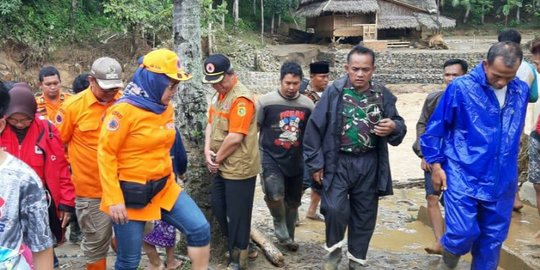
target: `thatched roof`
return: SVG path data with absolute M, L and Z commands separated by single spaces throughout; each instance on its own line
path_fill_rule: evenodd
M 418 20 L 413 16 L 408 16 L 405 15 L 401 16 L 396 16 L 378 17 L 378 21 L 377 28 L 380 29 L 392 29 L 411 28 L 415 28 L 420 25 L 419 24 Z
M 437 7 L 436 0 L 398 0 L 395 2 L 402 2 L 402 3 L 417 7 L 429 13 L 436 13 L 437 11 Z
M 436 12 L 437 8 L 435 0 L 301 0 L 300 6 L 296 12 L 296 16 L 311 17 L 316 17 L 328 13 L 350 14 L 378 12 L 377 22 L 377 29 L 395 29 L 425 27 L 429 29 L 437 29 L 437 25 Z M 456 23 L 454 20 L 440 15 L 439 20 L 442 28 L 448 28 L 455 27 Z
M 377 0 L 329 0 L 325 1 L 317 0 L 302 0 L 300 5 L 297 10 L 295 14 L 302 17 L 316 17 L 321 15 L 326 12 L 334 13 L 334 12 L 354 14 L 357 13 L 364 13 L 377 12 L 379 9 L 379 5 L 377 4 Z
M 437 23 L 437 16 L 435 15 L 431 15 L 423 13 L 415 13 L 415 15 L 421 25 L 429 29 L 436 29 L 438 28 Z M 448 18 L 443 16 L 439 16 L 439 23 L 441 24 L 441 28 L 451 28 L 455 27 L 456 23 L 457 22 L 453 19 Z

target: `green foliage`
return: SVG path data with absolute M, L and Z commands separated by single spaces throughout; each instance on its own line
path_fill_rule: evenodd
M 228 14 L 227 6 L 227 2 L 223 1 L 220 5 L 214 5 L 212 0 L 203 0 L 203 5 L 201 17 L 201 28 L 206 35 L 208 35 L 207 30 L 210 23 L 212 24 L 214 28 L 218 27 L 221 23 L 221 19 L 224 15 Z
M 135 26 L 140 26 L 144 28 L 151 28 L 149 29 L 159 28 L 159 26 L 164 24 L 172 28 L 172 0 L 165 0 L 161 1 L 155 0 L 110 0 L 104 3 L 104 12 L 111 15 L 113 19 L 118 25 L 126 30 Z
M 265 10 L 267 10 L 269 15 L 270 14 L 282 14 L 287 13 L 293 2 L 290 0 L 265 0 L 264 2 Z
M 540 0 L 466 0 L 452 0 L 442 9 L 445 15 L 457 19 L 458 19 L 464 15 L 468 9 L 470 12 L 470 20 L 467 21 L 472 25 L 478 25 L 484 17 L 488 23 L 493 23 L 500 24 L 502 19 L 504 19 L 502 23 L 507 26 L 514 19 L 510 17 L 516 16 L 516 20 L 511 23 L 516 26 L 536 21 L 535 12 L 540 19 Z M 518 7 L 520 10 L 520 21 L 517 20 L 517 13 Z
M 21 4 L 21 0 L 2 0 L 0 3 L 0 15 L 8 15 L 13 12 L 16 12 L 20 7 L 22 3 Z

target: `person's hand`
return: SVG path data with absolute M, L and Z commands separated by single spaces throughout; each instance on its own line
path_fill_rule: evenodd
M 109 210 L 111 218 L 112 218 L 114 223 L 119 224 L 124 224 L 128 222 L 128 218 L 126 209 L 124 204 L 115 204 L 117 205 L 113 205 L 109 206 Z
M 378 124 L 374 126 L 374 131 L 377 136 L 379 136 L 383 137 L 388 135 L 392 133 L 394 130 L 396 126 L 394 121 L 388 118 L 383 118 L 385 119 L 380 120 Z
M 210 173 L 217 173 L 219 166 L 219 164 L 215 161 L 216 155 L 217 157 L 216 153 L 210 150 L 206 151 L 205 150 L 205 154 L 206 164 L 208 169 Z
M 439 163 L 435 163 L 432 167 L 432 181 L 434 189 L 438 192 L 445 191 L 447 188 L 447 184 L 445 171 L 444 171 Z
M 66 211 L 60 211 L 60 216 L 61 226 L 62 228 L 66 228 L 66 227 L 69 222 L 71 217 L 71 213 Z
M 424 158 L 422 158 L 421 161 L 421 169 L 426 172 L 432 172 L 432 166 L 426 162 Z
M 313 173 L 312 177 L 315 182 L 321 185 L 322 185 L 323 177 L 324 174 L 323 169 L 321 169 Z

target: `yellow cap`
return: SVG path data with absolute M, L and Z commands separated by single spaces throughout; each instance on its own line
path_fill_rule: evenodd
M 170 50 L 166 49 L 159 49 L 151 52 L 144 56 L 143 61 L 141 66 L 146 69 L 150 71 L 155 73 L 164 74 L 170 78 L 180 81 L 185 81 L 191 79 L 192 75 L 182 70 L 179 58 L 178 58 L 177 54 Z

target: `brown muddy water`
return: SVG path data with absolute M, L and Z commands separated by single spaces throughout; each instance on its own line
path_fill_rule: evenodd
M 440 256 L 426 254 L 423 249 L 431 244 L 434 239 L 431 228 L 425 223 L 424 192 L 421 188 L 395 189 L 395 195 L 382 198 L 380 201 L 377 225 L 368 254 L 369 269 L 411 269 L 436 270 L 440 261 Z M 540 228 L 540 219 L 535 209 L 528 206 L 521 212 L 514 214 L 508 240 L 505 242 L 499 269 L 514 270 L 540 270 L 540 239 L 532 237 Z M 300 249 L 295 253 L 282 250 L 285 257 L 285 266 L 281 269 L 321 269 L 322 257 L 327 253 L 324 249 L 324 223 L 310 220 L 304 218 L 309 202 L 309 189 L 302 199 L 300 211 L 301 221 L 296 230 L 296 239 L 300 245 Z M 263 194 L 259 185 L 256 189 L 255 203 L 253 213 L 253 226 L 257 228 L 273 241 L 278 242 L 273 235 L 273 227 L 271 217 L 263 199 Z M 65 244 L 56 250 L 61 262 L 61 269 L 84 269 L 84 259 L 78 246 L 71 244 Z M 261 252 L 256 260 L 250 262 L 250 269 L 279 269 L 269 263 Z M 464 256 L 457 269 L 462 270 L 470 268 L 471 256 Z M 115 257 L 111 251 L 108 258 L 108 269 L 113 269 Z M 340 269 L 348 269 L 345 247 Z M 212 265 L 213 269 L 225 269 L 225 263 L 218 265 Z M 144 269 L 147 263 L 144 255 L 140 269 Z

